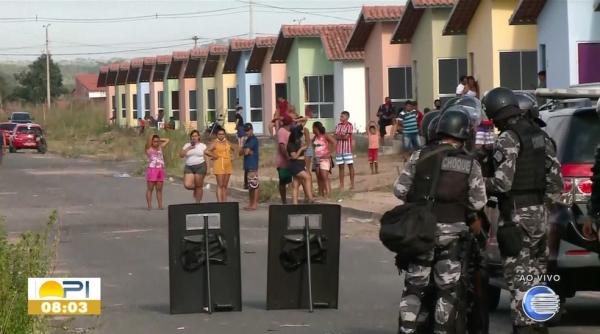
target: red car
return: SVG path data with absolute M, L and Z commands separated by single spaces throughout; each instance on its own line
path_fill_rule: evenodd
M 20 149 L 36 149 L 40 153 L 46 153 L 47 149 L 47 144 L 41 126 L 33 123 L 29 123 L 27 124 L 18 124 L 17 123 L 10 136 L 9 145 L 9 151 L 13 153 Z

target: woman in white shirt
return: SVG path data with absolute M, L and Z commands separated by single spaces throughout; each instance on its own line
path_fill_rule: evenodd
M 207 173 L 207 165 L 205 157 L 206 145 L 200 142 L 200 132 L 194 129 L 190 134 L 190 143 L 186 143 L 183 147 L 180 153 L 180 158 L 185 158 L 184 177 L 184 187 L 189 190 L 193 190 L 193 195 L 197 203 L 202 202 L 203 193 L 204 179 Z

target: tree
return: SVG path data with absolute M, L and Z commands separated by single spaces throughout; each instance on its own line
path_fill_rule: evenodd
M 8 80 L 4 74 L 0 72 L 0 109 L 4 108 L 3 107 L 3 102 L 6 100 L 10 93 L 10 88 L 8 84 Z
M 15 78 L 19 84 L 14 91 L 14 96 L 19 99 L 34 103 L 41 103 L 46 101 L 47 92 L 46 91 L 46 55 L 42 54 L 39 58 L 29 65 L 27 69 L 15 75 Z M 65 92 L 62 81 L 62 75 L 59 66 L 52 61 L 50 57 L 50 79 L 51 97 L 53 98 L 59 96 Z

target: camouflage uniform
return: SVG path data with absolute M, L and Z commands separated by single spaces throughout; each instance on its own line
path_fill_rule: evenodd
M 456 289 L 461 277 L 462 267 L 460 260 L 448 259 L 450 252 L 455 250 L 461 234 L 469 230 L 465 222 L 457 222 L 452 224 L 437 224 L 435 248 L 429 252 L 420 256 L 409 264 L 405 274 L 405 284 L 402 299 L 400 305 L 400 333 L 416 333 L 416 325 L 425 320 L 427 311 L 421 308 L 424 296 L 422 292 L 430 283 L 432 271 L 437 298 L 435 305 L 435 333 L 447 333 L 455 310 L 456 300 Z M 468 204 L 470 210 L 481 210 L 487 201 L 484 180 L 481 174 L 481 168 L 478 162 L 473 160 L 470 174 L 468 178 L 469 185 Z M 394 183 L 394 195 L 405 202 L 411 186 L 416 172 L 416 164 L 422 151 L 418 150 L 414 152 L 406 164 L 403 172 Z
M 504 274 L 511 296 L 511 314 L 514 326 L 528 326 L 536 324 L 523 313 L 522 302 L 525 292 L 530 288 L 542 282 L 528 282 L 520 275 L 536 275 L 545 273 L 548 253 L 546 245 L 546 210 L 544 204 L 539 205 L 527 206 L 514 209 L 511 214 L 512 221 L 522 228 L 523 248 L 517 257 L 503 257 Z M 485 180 L 487 191 L 494 193 L 508 193 L 511 189 L 516 170 L 516 163 L 520 150 L 520 142 L 517 134 L 512 131 L 503 131 L 498 138 L 494 154 L 494 159 L 498 164 L 493 176 Z M 545 166 L 546 200 L 557 201 L 562 188 L 562 177 L 560 173 L 560 164 L 555 155 L 554 147 L 550 139 L 545 138 L 546 153 Z M 498 225 L 503 226 L 502 216 Z

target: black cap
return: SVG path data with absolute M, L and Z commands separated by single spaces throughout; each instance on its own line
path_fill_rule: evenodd
M 253 127 L 251 123 L 245 123 L 243 126 L 244 130 L 247 130 L 245 131 L 252 129 L 253 129 Z

